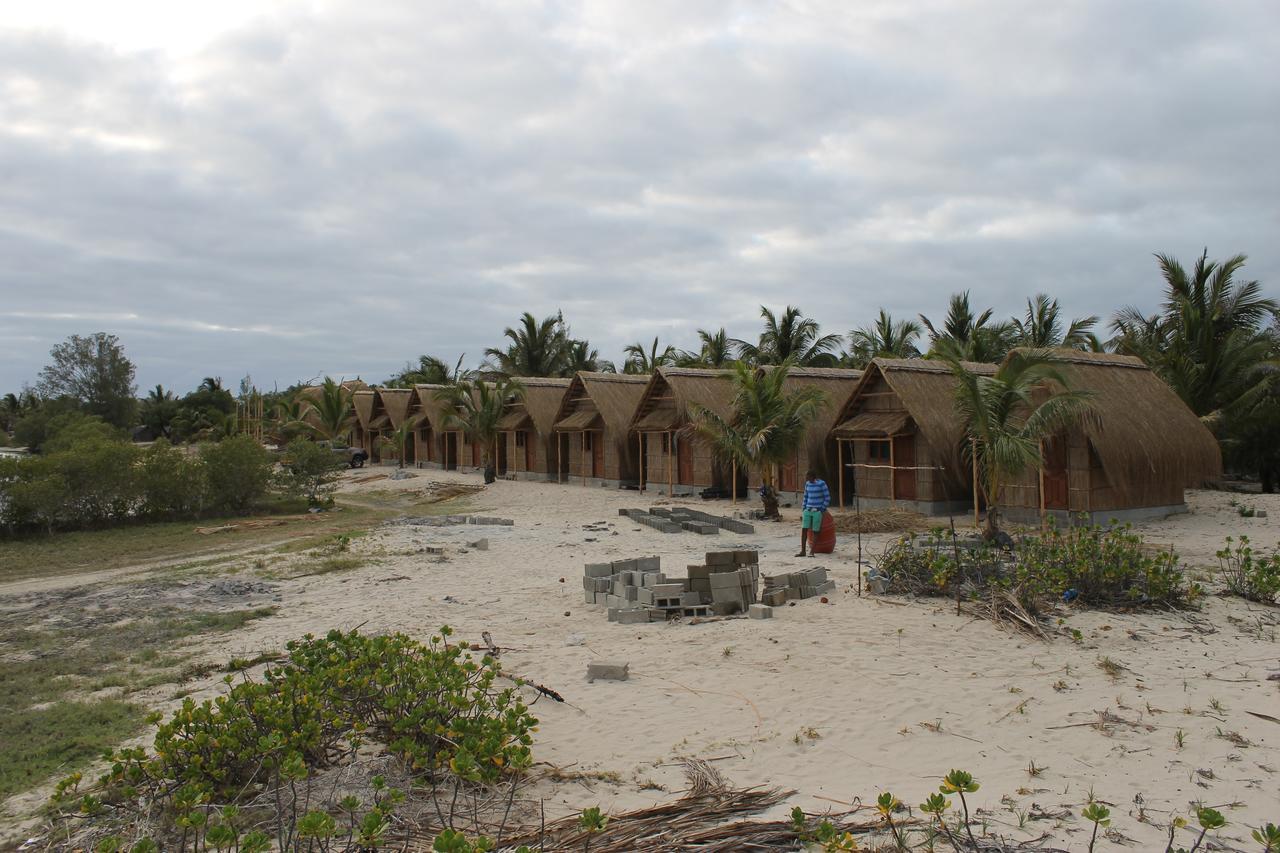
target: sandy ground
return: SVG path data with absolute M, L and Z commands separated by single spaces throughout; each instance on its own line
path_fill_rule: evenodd
M 1076 816 L 1091 792 L 1113 808 L 1112 844 L 1163 849 L 1164 823 L 1196 801 L 1222 808 L 1232 823 L 1222 840 L 1246 847 L 1249 827 L 1280 818 L 1280 724 L 1246 712 L 1280 716 L 1280 682 L 1265 679 L 1280 666 L 1280 611 L 1215 596 L 1198 612 L 1183 615 L 1064 612 L 1067 627 L 1083 632 L 1082 645 L 1062 635 L 1048 644 L 971 617 L 958 617 L 949 603 L 856 596 L 852 537 L 844 537 L 833 555 L 798 560 L 796 525 L 760 523 L 755 535 L 663 535 L 617 516 L 618 508 L 652 503 L 636 493 L 501 480 L 475 497 L 466 511 L 515 519 L 515 526 L 440 528 L 388 525 L 352 545 L 375 562 L 355 571 L 277 582 L 281 612 L 242 631 L 202 643 L 210 662 L 281 645 L 301 634 L 362 625 L 365 632 L 398 630 L 423 638 L 447 623 L 466 641 L 491 631 L 507 670 L 558 690 L 568 703 L 539 702 L 535 757 L 552 765 L 617 775 L 618 781 L 550 788 L 549 815 L 596 805 L 615 811 L 661 802 L 682 788 L 679 756 L 709 757 L 734 784 L 777 786 L 797 792 L 787 803 L 818 812 L 891 790 L 909 804 L 919 803 L 951 767 L 969 770 L 983 785 L 973 797 L 994 830 L 1016 840 L 1051 833 L 1061 846 L 1083 850 L 1088 836 L 1079 819 L 1055 819 L 1063 811 Z M 840 586 L 827 605 L 813 599 L 775 610 L 775 619 L 621 626 L 608 623 L 603 609 L 583 604 L 582 563 L 658 554 L 667 573 L 679 576 L 709 548 L 758 547 L 765 574 L 813 564 L 826 566 Z M 1189 514 L 1138 526 L 1153 543 L 1173 544 L 1190 566 L 1212 567 L 1224 535 L 1245 533 L 1268 549 L 1280 542 L 1280 497 L 1240 498 L 1271 515 L 1268 519 L 1240 518 L 1224 493 L 1191 493 Z M 421 488 L 427 480 L 477 481 L 475 477 L 422 470 L 409 480 L 346 483 L 352 493 Z M 586 664 L 601 659 L 630 663 L 630 681 L 587 683 Z M 892 537 L 863 537 L 872 559 Z M 1104 656 L 1125 667 L 1115 678 L 1098 666 Z M 697 504 L 713 512 L 731 513 L 729 503 Z M 489 550 L 468 549 L 466 542 L 484 536 Z M 426 546 L 444 546 L 444 558 L 420 552 Z M 609 524 L 605 533 L 582 529 L 596 521 Z

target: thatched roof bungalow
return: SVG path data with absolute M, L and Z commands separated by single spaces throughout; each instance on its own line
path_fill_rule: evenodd
M 734 392 L 730 370 L 660 367 L 650 378 L 636 409 L 630 427 L 641 461 L 639 474 L 641 490 L 652 489 L 664 494 L 693 494 L 709 487 L 732 488 L 728 472 L 714 459 L 711 449 L 703 440 L 688 434 L 690 404 L 698 404 L 725 418 L 730 417 Z
M 414 393 L 408 416 L 418 418 L 418 428 L 415 434 L 415 452 L 418 467 L 444 468 L 450 470 L 456 469 L 458 462 L 458 438 L 456 429 L 447 423 L 447 405 L 438 399 L 436 394 L 446 386 L 433 384 L 416 384 L 413 389 Z
M 522 377 L 518 379 L 524 390 L 519 397 L 509 402 L 499 426 L 502 433 L 499 445 L 498 475 L 509 475 L 519 479 L 554 480 L 554 425 L 572 380 L 564 378 Z
M 318 403 L 323 393 L 323 385 L 311 385 L 298 389 L 296 397 L 303 402 L 302 420 L 313 427 L 319 426 L 319 419 L 314 410 L 307 408 L 307 404 Z M 367 390 L 369 386 L 360 379 L 343 381 L 339 383 L 341 387 L 351 394 L 363 390 Z M 353 434 L 359 428 L 354 405 L 350 410 Z M 356 440 L 350 433 L 346 438 L 349 444 L 358 446 L 362 445 L 362 440 Z
M 377 391 L 389 422 L 383 434 L 389 436 L 409 420 L 409 411 L 417 396 L 411 388 L 385 388 L 379 387 Z M 412 465 L 416 463 L 416 441 L 408 440 L 402 450 L 386 444 L 382 447 L 383 455 L 390 459 L 397 459 L 400 453 L 404 453 L 404 464 Z
M 973 494 L 971 468 L 962 450 L 965 430 L 953 407 L 957 381 L 946 362 L 921 359 L 898 359 L 874 358 L 835 417 L 831 435 L 837 444 L 837 465 L 842 474 L 833 485 L 833 497 L 844 506 L 858 496 L 865 507 L 896 506 L 932 515 L 972 509 Z M 967 368 L 980 374 L 994 374 L 996 367 L 990 364 L 966 363 Z
M 1220 448 L 1214 436 L 1173 391 L 1139 359 L 1122 355 L 1062 350 L 1053 353 L 1066 387 L 1091 394 L 1090 411 L 1074 426 L 1044 443 L 1040 469 L 1027 472 L 1002 490 L 1001 508 L 1010 519 L 1032 520 L 1050 514 L 1062 521 L 1084 518 L 1095 523 L 1166 516 L 1186 510 L 1184 489 L 1220 479 L 1222 472 Z
M 639 462 L 635 447 L 629 441 L 629 427 L 649 380 L 644 376 L 583 371 L 574 376 L 565 392 L 553 423 L 554 447 L 549 469 L 557 481 L 577 480 L 586 485 L 590 484 L 615 487 L 635 485 L 639 480 Z
M 806 440 L 794 461 L 783 466 L 779 474 L 777 487 L 780 492 L 799 494 L 803 489 L 804 476 L 807 470 L 812 469 L 833 488 L 833 498 L 839 470 L 837 446 L 831 434 L 843 404 L 850 396 L 862 375 L 862 371 L 851 369 L 794 367 L 789 372 L 783 389 L 788 393 L 804 388 L 816 388 L 826 397 L 826 405 L 810 425 Z

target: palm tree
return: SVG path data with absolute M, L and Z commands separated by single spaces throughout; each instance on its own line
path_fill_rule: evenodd
M 268 435 L 275 444 L 282 446 L 298 435 L 310 428 L 305 419 L 309 407 L 300 394 L 296 394 L 285 396 L 278 400 L 272 408 Z
M 420 414 L 407 419 L 397 428 L 388 434 L 384 434 L 381 439 L 383 448 L 389 448 L 397 459 L 397 468 L 403 468 L 407 445 L 411 441 L 422 420 Z
M 968 440 L 966 452 L 978 472 L 978 485 L 987 507 L 985 537 L 993 540 L 998 532 L 998 504 L 1002 487 L 1030 467 L 1040 464 L 1042 440 L 1053 435 L 1081 416 L 1089 406 L 1089 393 L 1069 389 L 1050 352 L 1046 350 L 1014 350 L 991 376 L 971 372 L 957 359 L 948 356 L 947 360 L 958 381 L 955 400 L 956 411 L 964 423 Z M 1033 396 L 1051 383 L 1061 389 L 1037 403 Z
M 628 345 L 624 348 L 625 357 L 623 372 L 627 374 L 640 375 L 654 373 L 659 367 L 674 363 L 676 358 L 676 350 L 670 344 L 660 352 L 658 351 L 659 339 L 655 336 L 650 347 L 647 351 L 644 344 L 639 342 Z
M 572 376 L 581 371 L 613 373 L 617 370 L 611 361 L 600 358 L 597 349 L 591 347 L 587 340 L 574 339 L 569 341 L 565 359 L 565 366 L 562 372 L 564 376 Z
M 1097 338 L 1092 332 L 1099 320 L 1096 316 L 1074 319 L 1063 329 L 1061 317 L 1061 309 L 1057 299 L 1052 299 L 1046 294 L 1038 294 L 1032 299 L 1028 299 L 1025 318 L 1012 318 L 1011 324 L 1015 345 L 1022 347 L 1048 349 L 1054 348 L 1099 349 L 1100 345 Z
M 999 362 L 1011 347 L 1012 327 L 1007 323 L 992 323 L 993 309 L 987 309 L 975 315 L 970 303 L 970 293 L 966 292 L 952 295 L 949 303 L 948 312 L 943 322 L 938 327 L 924 314 L 918 316 L 929 333 L 931 345 L 929 355 L 938 358 L 991 363 Z
M 179 404 L 174 393 L 157 384 L 142 401 L 139 412 L 140 422 L 151 431 L 154 436 L 168 439 L 172 437 L 173 420 L 178 414 Z
M 320 389 L 320 394 L 317 399 L 307 401 L 305 413 L 314 414 L 316 423 L 310 424 L 312 430 L 323 438 L 333 443 L 346 440 L 354 420 L 353 393 L 330 377 L 326 377 Z
M 733 397 L 728 419 L 703 406 L 691 403 L 688 435 L 700 437 L 708 442 L 715 457 L 733 471 L 743 467 L 759 471 L 762 483 L 761 496 L 766 517 L 779 518 L 775 481 L 778 467 L 793 459 L 805 438 L 810 425 L 826 405 L 826 396 L 818 389 L 810 387 L 787 392 L 785 386 L 787 375 L 795 363 L 789 360 L 774 367 L 762 369 L 739 362 L 732 366 Z
M 864 368 L 873 359 L 878 357 L 901 358 L 918 358 L 920 354 L 915 342 L 923 332 L 921 325 L 913 320 L 895 321 L 882 307 L 876 321 L 873 325 L 850 332 L 851 350 L 846 359 L 855 368 Z
M 755 345 L 739 340 L 733 340 L 740 359 L 757 365 L 778 364 L 788 361 L 799 367 L 834 367 L 838 360 L 835 353 L 840 343 L 840 335 L 820 335 L 819 323 L 809 318 L 804 318 L 799 308 L 787 306 L 780 321 L 770 309 L 762 305 L 761 314 L 766 326 Z
M 420 355 L 417 364 L 410 363 L 398 374 L 387 381 L 384 386 L 394 388 L 404 388 L 419 384 L 448 385 L 470 378 L 470 372 L 463 369 L 462 364 L 465 357 L 465 353 L 460 356 L 455 365 L 451 368 L 447 362 L 433 355 Z
M 514 328 L 509 327 L 504 330 L 504 336 L 512 341 L 506 350 L 491 348 L 485 350 L 486 356 L 494 360 L 499 370 L 508 376 L 550 377 L 563 375 L 566 371 L 569 340 L 561 314 L 546 317 L 540 323 L 528 312 L 524 312 L 518 326 Z
M 1236 282 L 1235 277 L 1248 259 L 1240 253 L 1221 263 L 1207 261 L 1207 249 L 1198 259 L 1191 273 L 1172 257 L 1160 254 L 1155 255 L 1165 283 L 1165 299 L 1160 311 L 1149 317 L 1131 306 L 1120 311 L 1111 324 L 1117 335 L 1113 343 L 1118 352 L 1140 356 L 1162 377 L 1198 416 L 1217 419 L 1230 409 L 1256 395 L 1267 380 L 1256 371 L 1259 364 L 1267 360 L 1272 346 L 1263 331 L 1264 323 L 1280 314 L 1276 301 L 1262 296 L 1261 285 L 1256 281 Z
M 517 379 L 506 379 L 500 377 L 491 382 L 464 382 L 439 389 L 435 397 L 449 405 L 449 413 L 445 422 L 448 427 L 462 430 L 472 443 L 481 447 L 486 483 L 491 483 L 496 479 L 493 468 L 493 461 L 496 456 L 500 422 L 509 403 L 522 397 L 524 389 Z

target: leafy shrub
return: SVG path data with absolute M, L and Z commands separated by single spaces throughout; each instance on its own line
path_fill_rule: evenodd
M 190 517 L 200 514 L 205 500 L 205 466 L 201 460 L 173 447 L 163 440 L 158 440 L 142 455 L 137 472 L 140 498 L 139 515 L 151 519 Z
M 164 723 L 158 717 L 153 749 L 123 748 L 108 757 L 113 766 L 98 784 L 104 801 L 136 800 L 141 795 L 161 805 L 178 824 L 202 802 L 246 803 L 268 788 L 305 778 L 314 770 L 348 762 L 367 739 L 380 743 L 411 771 L 433 781 L 446 773 L 467 783 L 494 783 L 508 773 L 529 767 L 534 719 L 515 689 L 495 690 L 500 665 L 487 656 L 478 661 L 446 641 L 451 632 L 446 626 L 425 645 L 401 634 L 372 637 L 335 631 L 320 639 L 309 636 L 289 644 L 286 662 L 266 670 L 260 681 L 246 679 L 215 700 L 197 703 L 189 699 Z M 78 781 L 74 777 L 60 785 L 58 800 L 66 804 Z
M 1008 552 L 970 541 L 952 541 L 937 530 L 923 538 L 904 538 L 889 548 L 877 568 L 889 578 L 889 591 L 921 595 L 981 597 L 994 588 L 1008 589 L 1030 613 L 1038 612 L 1050 601 L 1060 600 L 1066 595 L 1088 606 L 1182 605 L 1199 592 L 1196 587 L 1187 585 L 1176 554 L 1166 551 L 1149 553 L 1141 538 L 1127 526 L 1109 529 L 1085 526 L 1050 530 L 1042 536 L 1026 537 Z
M 296 438 L 287 445 L 282 463 L 278 483 L 283 492 L 290 495 L 307 498 L 309 505 L 316 506 L 329 502 L 337 486 L 338 475 L 343 466 L 342 460 L 330 449 L 305 438 Z
M 206 467 L 207 505 L 214 510 L 235 513 L 244 513 L 261 503 L 268 493 L 272 480 L 273 463 L 269 452 L 250 436 L 240 435 L 201 447 L 201 456 Z
M 1255 554 L 1247 536 L 1240 536 L 1238 542 L 1231 537 L 1226 538 L 1224 548 L 1217 552 L 1221 577 L 1229 592 L 1252 601 L 1268 604 L 1276 603 L 1280 593 L 1280 550 L 1266 556 Z

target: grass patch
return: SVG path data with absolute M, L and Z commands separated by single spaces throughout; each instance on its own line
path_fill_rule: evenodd
M 351 556 L 335 556 L 322 559 L 309 570 L 294 577 L 300 577 L 322 575 L 331 573 L 355 570 L 368 564 L 367 560 L 361 557 Z
M 361 504 L 347 505 L 340 503 L 340 511 L 322 513 L 281 516 L 282 524 L 206 535 L 195 532 L 197 528 L 265 520 L 266 516 L 158 523 L 101 530 L 59 533 L 49 536 L 0 542 L 0 583 L 32 578 L 126 568 L 142 564 L 175 561 L 197 564 L 197 559 L 232 550 L 240 551 L 298 541 L 298 550 L 313 547 L 340 534 L 353 535 L 398 514 L 394 509 Z
M 142 726 L 145 712 L 139 705 L 109 699 L 91 702 L 60 701 L 46 707 L 0 714 L 0 798 L 32 788 L 58 773 L 71 772 L 132 735 Z
M 0 641 L 10 658 L 0 665 L 0 796 L 39 784 L 59 769 L 71 769 L 140 730 L 144 711 L 127 699 L 140 691 L 198 674 L 197 669 L 187 665 L 190 655 L 175 647 L 186 638 L 207 633 L 238 631 L 251 621 L 273 615 L 274 607 L 222 612 L 196 612 L 178 616 L 162 615 L 164 603 L 157 600 L 155 613 L 138 613 L 136 604 L 118 612 L 70 611 L 57 629 L 30 627 L 27 618 L 0 629 Z M 86 699 L 83 694 L 108 689 L 119 690 L 118 697 Z

